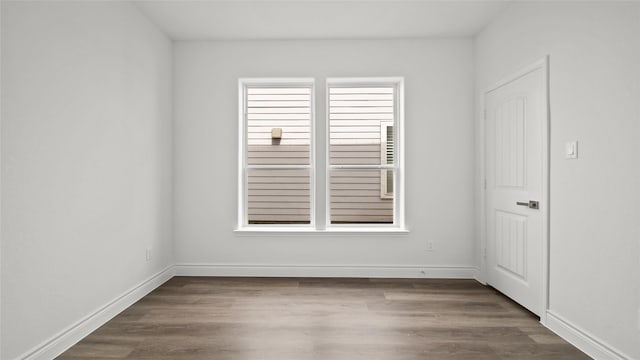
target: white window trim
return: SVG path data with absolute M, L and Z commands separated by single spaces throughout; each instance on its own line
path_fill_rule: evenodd
M 325 186 L 325 231 L 330 232 L 367 233 L 386 233 L 390 232 L 401 233 L 408 233 L 405 222 L 404 181 L 404 77 L 372 77 L 370 78 L 327 78 L 325 89 L 326 138 L 325 145 L 326 163 Z M 329 89 L 331 85 L 348 86 L 389 86 L 391 83 L 395 86 L 396 120 L 394 136 L 395 143 L 394 165 L 379 165 L 375 166 L 363 165 L 352 166 L 330 165 L 330 114 Z M 394 224 L 331 224 L 330 203 L 331 194 L 330 183 L 330 173 L 332 169 L 344 169 L 346 168 L 373 169 L 377 170 L 386 169 L 395 169 L 394 176 L 394 187 L 395 195 L 393 199 L 394 205 Z
M 238 131 L 238 185 L 238 208 L 236 232 L 248 232 L 252 233 L 263 232 L 305 232 L 314 231 L 316 227 L 315 203 L 315 185 L 316 181 L 315 168 L 315 79 L 311 78 L 239 78 L 238 83 L 239 95 L 238 122 L 239 126 Z M 247 129 L 248 123 L 246 109 L 246 91 L 248 86 L 278 87 L 296 86 L 307 85 L 311 91 L 310 116 L 310 165 L 292 165 L 270 166 L 248 165 L 246 153 L 247 135 Z M 310 224 L 305 224 L 270 225 L 266 224 L 248 224 L 248 186 L 246 174 L 248 168 L 257 169 L 261 168 L 278 169 L 308 169 L 310 178 Z

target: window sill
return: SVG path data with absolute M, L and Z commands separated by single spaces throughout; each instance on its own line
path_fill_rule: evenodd
M 263 227 L 242 227 L 234 230 L 234 233 L 241 235 L 299 235 L 303 234 L 318 235 L 322 234 L 335 235 L 406 235 L 411 232 L 405 228 L 387 227 L 334 227 L 325 229 L 303 228 L 272 227 L 267 228 Z

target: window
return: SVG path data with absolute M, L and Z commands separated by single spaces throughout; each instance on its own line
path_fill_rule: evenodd
M 240 192 L 240 205 L 239 217 L 241 226 L 251 225 L 289 225 L 308 226 L 313 224 L 313 148 L 312 144 L 313 102 L 313 80 L 303 79 L 284 79 L 280 80 L 240 80 L 242 114 L 241 129 L 242 164 L 240 177 L 244 184 Z
M 402 197 L 397 195 L 402 163 L 398 146 L 401 111 L 402 81 L 397 79 L 329 79 L 327 83 L 329 124 L 328 129 L 329 148 L 327 176 L 328 190 L 328 218 L 331 226 L 336 225 L 341 226 L 350 225 L 367 226 L 392 225 L 402 227 Z
M 327 115 L 325 128 L 327 143 L 319 145 L 326 156 L 326 177 L 316 178 L 315 172 L 314 111 L 314 79 L 240 79 L 240 129 L 239 176 L 240 182 L 238 215 L 240 231 L 289 231 L 297 229 L 301 231 L 405 231 L 403 211 L 402 107 L 403 79 L 327 79 L 326 102 Z M 325 200 L 326 217 L 316 217 L 315 193 Z M 316 181 L 323 185 L 316 189 Z

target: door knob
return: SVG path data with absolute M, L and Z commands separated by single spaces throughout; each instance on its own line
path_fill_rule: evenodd
M 539 209 L 539 203 L 540 202 L 531 200 L 527 202 L 516 202 L 517 205 L 522 206 L 526 206 L 532 209 Z

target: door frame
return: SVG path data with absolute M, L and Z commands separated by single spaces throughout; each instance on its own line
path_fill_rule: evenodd
M 540 322 L 545 326 L 547 321 L 547 312 L 549 308 L 549 259 L 550 255 L 549 236 L 549 217 L 550 205 L 549 188 L 550 184 L 549 179 L 550 170 L 549 165 L 550 128 L 549 87 L 549 57 L 548 55 L 531 64 L 522 68 L 481 91 L 480 98 L 481 122 L 479 138 L 480 152 L 480 207 L 479 211 L 480 217 L 480 246 L 478 279 L 482 284 L 487 284 L 488 276 L 487 251 L 487 239 L 486 186 L 486 98 L 487 94 L 534 71 L 541 69 L 543 78 L 543 90 L 542 103 L 544 115 L 541 134 L 542 138 L 542 183 L 541 204 L 540 208 L 542 225 L 542 252 L 541 297 Z

